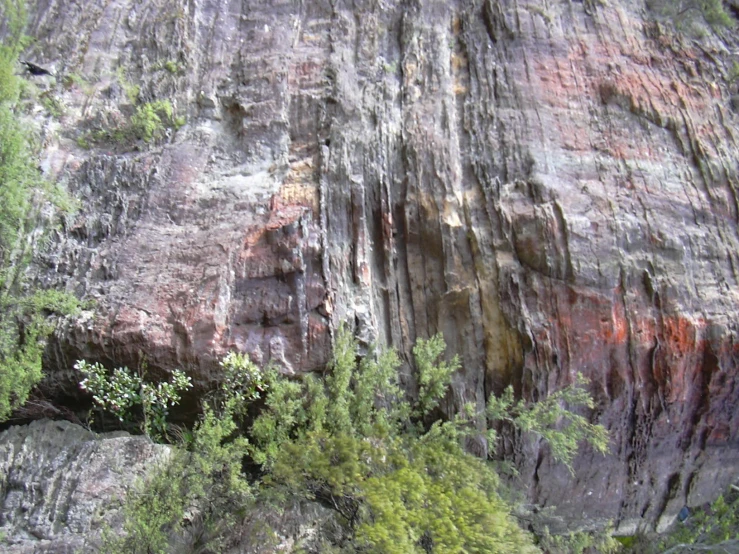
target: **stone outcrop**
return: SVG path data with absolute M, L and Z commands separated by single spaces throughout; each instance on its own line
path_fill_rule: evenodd
M 102 531 L 106 524 L 119 528 L 121 520 L 120 508 L 128 487 L 168 456 L 168 447 L 154 444 L 144 437 L 131 437 L 126 432 L 97 436 L 81 427 L 65 421 L 39 420 L 25 426 L 16 426 L 0 434 L 0 532 L 3 538 L 2 551 L 11 554 L 97 552 Z
M 234 348 L 294 372 L 319 368 L 327 359 L 332 328 L 347 322 L 365 343 L 376 341 L 394 346 L 408 363 L 404 379 L 412 391 L 411 348 L 416 339 L 440 332 L 465 364 L 445 405 L 449 411 L 469 400 L 482 407 L 486 397 L 512 382 L 518 394 L 533 401 L 571 382 L 578 371 L 590 378 L 598 407 L 591 416 L 612 431 L 612 451 L 604 458 L 586 451 L 575 461 L 575 476 L 552 462 L 544 445 L 510 435 L 500 447 L 517 461 L 529 498 L 583 524 L 612 520 L 626 533 L 639 522 L 665 524 L 685 505 L 698 505 L 719 492 L 739 468 L 737 305 L 739 300 L 738 169 L 736 87 L 728 78 L 739 48 L 736 36 L 679 37 L 649 19 L 641 2 L 375 0 L 341 1 L 94 0 L 83 4 L 60 0 L 37 0 L 29 32 L 37 40 L 25 57 L 55 69 L 60 81 L 47 78 L 38 85 L 65 107 L 58 120 L 36 112 L 44 122 L 42 168 L 82 200 L 82 211 L 60 231 L 36 276 L 40 283 L 65 286 L 97 304 L 60 330 L 48 354 L 47 397 L 74 398 L 76 377 L 69 369 L 77 356 L 134 367 L 145 358 L 152 373 L 182 366 L 201 388 L 217 377 L 215 358 Z M 130 117 L 133 103 L 168 99 L 187 123 L 153 145 L 100 142 L 83 149 L 86 134 Z

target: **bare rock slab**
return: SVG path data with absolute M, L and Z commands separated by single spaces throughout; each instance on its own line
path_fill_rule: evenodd
M 169 454 L 169 447 L 154 444 L 144 437 L 137 437 L 122 433 L 98 435 L 67 421 L 40 420 L 24 426 L 13 427 L 0 434 L 0 533 L 4 534 L 4 544 L 0 550 L 10 553 L 69 552 L 92 552 L 105 522 L 115 526 L 122 501 L 128 487 Z

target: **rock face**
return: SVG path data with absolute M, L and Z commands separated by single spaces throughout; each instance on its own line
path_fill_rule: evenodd
M 98 437 L 79 426 L 63 421 L 38 420 L 26 426 L 14 427 L 0 434 L 0 532 L 3 536 L 2 551 L 10 554 L 95 552 L 104 522 L 115 524 L 127 487 L 168 455 L 168 447 L 154 444 L 142 437 L 133 437 L 123 433 Z
M 133 367 L 145 357 L 153 373 L 183 366 L 203 388 L 215 377 L 215 357 L 235 348 L 294 372 L 319 368 L 327 359 L 332 328 L 347 322 L 366 343 L 376 340 L 397 347 L 408 364 L 405 380 L 412 391 L 411 348 L 417 338 L 441 332 L 465 365 L 445 406 L 450 411 L 469 400 L 482 407 L 486 397 L 512 382 L 517 393 L 532 401 L 572 382 L 577 371 L 589 376 L 598 406 L 592 416 L 612 430 L 612 450 L 604 459 L 586 451 L 576 460 L 574 477 L 552 462 L 544 445 L 509 436 L 500 447 L 517 461 L 530 499 L 582 524 L 611 519 L 626 533 L 639 521 L 664 525 L 684 506 L 699 504 L 718 493 L 739 468 L 737 307 L 739 303 L 738 169 L 736 87 L 727 77 L 739 47 L 736 35 L 679 38 L 648 19 L 642 2 L 444 0 L 289 1 L 37 0 L 29 31 L 36 41 L 25 57 L 55 69 L 59 81 L 48 78 L 38 85 L 65 107 L 60 118 L 44 117 L 43 168 L 82 199 L 82 212 L 59 233 L 36 278 L 46 285 L 61 285 L 97 302 L 95 308 L 60 331 L 49 353 L 47 394 L 59 398 L 76 394 L 71 366 L 76 356 Z M 135 106 L 166 99 L 187 123 L 153 144 L 86 140 L 130 117 Z
M 104 537 L 106 532 L 113 536 L 122 531 L 124 518 L 122 507 L 129 487 L 135 487 L 154 472 L 171 454 L 170 447 L 156 444 L 143 437 L 134 437 L 122 432 L 97 435 L 67 421 L 38 420 L 28 425 L 13 427 L 0 434 L 0 550 L 6 554 L 95 554 L 106 551 Z M 261 554 L 298 551 L 320 552 L 320 533 L 330 533 L 340 527 L 333 512 L 315 502 L 302 502 L 279 511 L 270 506 L 254 506 L 229 536 L 228 552 L 234 554 Z M 169 538 L 174 552 L 197 551 L 198 527 L 189 522 Z

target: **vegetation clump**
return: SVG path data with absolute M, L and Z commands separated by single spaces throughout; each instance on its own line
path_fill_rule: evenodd
M 732 29 L 736 27 L 736 21 L 726 10 L 722 0 L 680 0 L 676 1 L 656 0 L 648 0 L 647 5 L 652 12 L 672 22 L 677 30 L 695 30 L 696 23 L 703 23 L 715 31 L 719 31 L 723 29 Z
M 91 393 L 96 404 L 102 409 L 112 413 L 122 422 L 132 419 L 132 410 L 140 406 L 143 414 L 143 431 L 148 436 L 166 437 L 167 431 L 167 420 L 168 410 L 179 403 L 181 399 L 181 393 L 192 387 L 191 379 L 178 369 L 171 372 L 171 381 L 154 384 L 143 380 L 143 371 L 138 374 L 133 373 L 126 367 L 115 368 L 111 375 L 97 362 L 92 364 L 80 359 L 74 367 L 86 377 L 80 383 L 81 388 Z
M 381 351 L 358 360 L 355 341 L 347 330 L 337 333 L 332 362 L 324 375 L 310 374 L 297 378 L 286 377 L 271 367 L 261 371 L 243 355 L 231 354 L 222 361 L 224 384 L 207 399 L 202 420 L 151 479 L 133 490 L 126 503 L 125 537 L 117 539 L 120 552 L 167 552 L 182 548 L 183 536 L 194 541 L 184 514 L 198 513 L 201 539 L 220 544 L 237 521 L 229 518 L 250 508 L 254 501 L 285 507 L 298 502 L 318 502 L 335 513 L 331 532 L 318 529 L 316 539 L 321 552 L 414 553 L 434 552 L 539 553 L 535 537 L 520 527 L 491 464 L 463 450 L 466 437 L 481 435 L 477 424 L 486 417 L 504 419 L 522 430 L 546 434 L 547 440 L 566 445 L 561 457 L 567 464 L 572 460 L 569 445 L 584 440 L 602 449 L 607 438 L 601 428 L 583 424 L 563 406 L 566 401 L 588 405 L 588 395 L 579 391 L 582 380 L 539 408 L 512 401 L 512 392 L 490 403 L 487 413 L 477 414 L 471 405 L 449 421 L 433 415 L 459 367 L 458 359 L 444 360 L 445 345 L 440 336 L 418 342 L 414 350 L 420 393 L 417 399 L 408 399 L 399 383 L 399 359 L 394 351 Z M 256 481 L 248 486 L 245 467 L 256 468 Z M 247 409 L 250 405 L 258 413 L 247 426 Z M 213 475 L 227 476 L 228 487 Z
M 28 131 L 21 122 L 19 104 L 22 79 L 16 75 L 18 56 L 26 41 L 23 31 L 27 15 L 23 0 L 2 0 L 0 7 L 7 26 L 7 34 L 0 48 L 0 421 L 7 419 L 13 410 L 21 406 L 27 399 L 33 387 L 42 378 L 42 354 L 46 339 L 53 329 L 47 316 L 54 314 L 68 314 L 76 309 L 77 301 L 70 295 L 57 291 L 34 291 L 29 289 L 26 279 L 26 270 L 34 254 L 42 244 L 44 235 L 37 230 L 47 222 L 41 215 L 43 206 L 53 206 L 57 211 L 70 212 L 74 206 L 65 192 L 45 181 L 38 170 Z
M 244 455 L 248 448 L 248 440 L 238 434 L 237 421 L 245 406 L 244 399 L 254 399 L 265 386 L 259 371 L 247 358 L 239 354 L 230 354 L 221 362 L 226 378 L 216 393 L 205 403 L 203 415 L 192 431 L 184 433 L 181 441 L 168 458 L 152 471 L 148 479 L 138 482 L 130 489 L 123 507 L 124 520 L 122 534 L 115 534 L 110 527 L 106 530 L 101 550 L 108 553 L 135 554 L 194 551 L 207 546 L 208 552 L 218 552 L 228 539 L 230 533 L 254 498 L 253 488 L 249 483 L 242 467 Z M 121 380 L 130 381 L 121 372 Z
M 491 465 L 463 450 L 464 437 L 480 434 L 474 423 L 480 419 L 471 405 L 450 421 L 434 420 L 432 413 L 448 390 L 453 373 L 460 367 L 457 359 L 443 360 L 445 346 L 441 336 L 419 341 L 414 349 L 419 385 L 419 399 L 409 402 L 398 383 L 399 358 L 392 350 L 356 361 L 356 344 L 347 332 L 338 333 L 330 373 L 323 378 L 311 375 L 299 382 L 274 374 L 269 375 L 270 390 L 265 407 L 251 427 L 251 454 L 266 472 L 263 485 L 285 497 L 300 497 L 316 500 L 336 509 L 344 525 L 345 535 L 331 546 L 350 551 L 393 553 L 432 552 L 536 552 L 533 538 L 519 527 L 508 504 L 500 497 L 498 478 Z M 562 402 L 591 405 L 588 394 L 575 385 L 540 404 L 513 403 L 510 389 L 501 401 L 491 397 L 486 415 L 496 420 L 505 418 L 522 430 L 546 434 L 556 456 L 569 465 L 578 441 L 585 440 L 604 451 L 608 442 L 605 430 L 564 409 Z M 569 416 L 569 425 L 555 429 L 552 425 Z
M 685 516 L 678 519 L 667 533 L 660 535 L 641 534 L 621 539 L 625 546 L 624 552 L 631 554 L 687 554 L 693 552 L 713 552 L 717 553 L 734 552 L 739 548 L 739 487 L 733 484 L 727 492 L 712 503 L 691 509 L 685 508 Z
M 130 146 L 139 141 L 146 143 L 161 141 L 167 134 L 170 129 L 178 129 L 184 125 L 186 121 L 184 116 L 176 116 L 172 102 L 168 99 L 161 99 L 140 103 L 141 91 L 139 86 L 133 84 L 126 79 L 122 68 L 118 68 L 118 82 L 122 89 L 128 102 L 133 108 L 133 114 L 127 118 L 118 112 L 108 113 L 104 123 L 99 123 L 91 130 L 78 137 L 77 142 L 81 148 L 89 148 L 95 144 L 112 143 L 123 146 Z

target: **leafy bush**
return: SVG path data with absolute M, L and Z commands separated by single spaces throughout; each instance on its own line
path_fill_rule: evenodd
M 223 406 L 237 411 L 245 407 L 247 403 L 259 399 L 268 388 L 263 372 L 245 355 L 237 352 L 229 352 L 219 363 L 222 373 L 222 382 L 220 388 L 220 395 L 216 401 L 216 406 Z
M 230 379 L 221 388 L 222 394 L 213 400 L 213 405 L 206 405 L 201 420 L 181 444 L 173 449 L 170 457 L 154 470 L 148 479 L 138 483 L 128 493 L 124 503 L 124 519 L 122 536 L 116 536 L 108 529 L 101 550 L 113 554 L 142 554 L 191 551 L 198 551 L 206 545 L 209 552 L 218 551 L 252 498 L 252 491 L 242 471 L 242 460 L 247 448 L 247 439 L 235 435 L 237 428 L 235 417 L 244 399 L 253 396 L 245 393 L 260 380 L 253 372 L 253 364 L 247 363 L 242 355 L 232 355 L 223 361 Z
M 232 353 L 222 360 L 223 384 L 206 402 L 204 416 L 190 437 L 148 481 L 132 490 L 126 502 L 124 536 L 107 542 L 110 552 L 179 552 L 196 544 L 211 551 L 223 545 L 239 514 L 250 507 L 255 491 L 261 502 L 284 507 L 306 500 L 316 501 L 334 511 L 340 530 L 316 534 L 323 552 L 409 553 L 438 552 L 522 553 L 539 552 L 533 536 L 519 526 L 510 505 L 500 494 L 499 478 L 489 463 L 464 451 L 464 438 L 480 434 L 475 424 L 485 419 L 470 407 L 447 422 L 432 417 L 459 365 L 456 358 L 444 362 L 444 343 L 440 337 L 419 341 L 414 350 L 421 393 L 417 401 L 409 401 L 400 387 L 398 373 L 400 362 L 395 351 L 382 351 L 358 360 L 355 341 L 346 330 L 337 333 L 332 361 L 324 375 L 310 374 L 291 379 L 270 368 L 261 372 L 244 356 Z M 510 391 L 501 399 L 492 398 L 486 415 L 507 420 L 523 429 L 546 434 L 547 439 L 567 445 L 563 452 L 571 454 L 567 435 L 593 443 L 605 439 L 602 429 L 584 424 L 561 405 L 565 402 L 591 405 L 586 394 L 574 387 L 551 396 L 542 409 L 514 402 Z M 97 385 L 103 401 L 130 395 L 140 383 L 127 373 L 113 379 L 125 383 L 110 394 L 111 385 Z M 249 428 L 251 443 L 238 434 L 238 420 L 247 415 L 246 406 L 259 399 L 261 409 Z M 248 454 L 261 469 L 261 481 L 250 489 L 242 472 L 241 457 Z M 549 428 L 563 419 L 571 423 L 556 431 Z M 564 539 L 550 538 L 549 543 L 563 549 Z M 585 544 L 579 535 L 569 541 L 576 546 Z M 101 373 L 99 379 L 111 381 L 111 377 Z M 125 401 L 115 400 L 120 411 Z
M 18 297 L 6 292 L 0 295 L 0 364 L 0 421 L 7 419 L 11 412 L 25 403 L 32 389 L 42 379 L 42 356 L 46 338 L 54 329 L 47 316 L 54 313 L 61 315 L 70 314 L 76 311 L 79 302 L 73 297 L 65 293 L 49 290 Z
M 167 100 L 160 100 L 146 103 L 137 107 L 136 112 L 131 119 L 130 126 L 130 131 L 135 138 L 149 142 L 162 137 L 166 128 L 174 126 L 173 109 L 171 102 Z
M 120 112 L 107 113 L 111 120 L 105 124 L 97 122 L 92 129 L 84 133 L 76 139 L 79 146 L 86 149 L 96 144 L 107 143 L 113 143 L 123 146 L 131 146 L 137 141 L 143 141 L 147 143 L 160 140 L 165 137 L 168 129 L 180 129 L 186 122 L 185 116 L 175 116 L 172 102 L 167 99 L 156 100 L 150 102 L 140 103 L 141 90 L 139 86 L 133 84 L 126 79 L 122 66 L 117 73 L 118 81 L 121 86 L 129 104 L 135 108 L 133 115 L 127 120 Z M 81 78 L 77 77 L 67 81 L 69 86 L 78 82 Z
M 278 499 L 301 498 L 317 500 L 336 511 L 345 527 L 344 536 L 333 545 L 351 551 L 392 553 L 433 552 L 535 552 L 532 537 L 522 530 L 511 515 L 511 507 L 498 495 L 498 478 L 489 464 L 465 452 L 461 445 L 465 436 L 479 433 L 472 424 L 479 417 L 471 407 L 451 421 L 428 423 L 429 417 L 447 391 L 453 373 L 458 367 L 458 361 L 443 362 L 444 343 L 440 337 L 419 341 L 414 349 L 421 393 L 417 402 L 410 403 L 398 384 L 398 359 L 394 352 L 385 352 L 356 361 L 356 346 L 349 333 L 338 332 L 330 372 L 322 378 L 310 374 L 301 381 L 290 380 L 273 372 L 267 376 L 270 388 L 264 409 L 252 424 L 251 454 L 266 472 L 263 491 Z M 574 401 L 589 405 L 587 394 L 574 387 L 545 402 L 542 409 L 513 402 L 511 391 L 500 402 L 492 398 L 488 416 L 506 418 L 523 429 L 546 434 L 546 438 L 561 446 L 556 449 L 567 464 L 571 459 L 571 446 L 583 438 L 605 449 L 606 431 L 563 409 L 560 403 Z M 559 430 L 548 427 L 567 416 L 571 424 Z
M 113 143 L 125 146 L 130 146 L 137 141 L 143 141 L 147 143 L 160 140 L 164 137 L 168 129 L 178 129 L 186 123 L 184 116 L 174 116 L 174 110 L 170 100 L 159 100 L 138 105 L 130 119 L 121 121 L 107 128 L 99 128 L 85 133 L 76 139 L 79 146 L 86 149 L 95 144 L 106 143 Z
M 92 364 L 80 359 L 74 367 L 86 377 L 80 383 L 81 388 L 91 393 L 96 404 L 101 408 L 116 415 L 120 422 L 133 420 L 132 408 L 141 406 L 144 418 L 143 429 L 147 436 L 165 437 L 167 430 L 166 417 L 170 408 L 178 404 L 181 398 L 180 394 L 193 386 L 190 378 L 179 370 L 172 371 L 170 382 L 150 383 L 143 380 L 143 374 L 135 374 L 125 367 L 115 368 L 110 376 L 103 366 L 96 362 Z
M 153 471 L 149 478 L 136 484 L 127 494 L 123 509 L 124 520 L 122 536 L 114 536 L 108 529 L 102 551 L 110 553 L 133 554 L 198 551 L 196 547 L 207 544 L 210 551 L 217 551 L 237 521 L 238 516 L 251 499 L 251 489 L 241 469 L 246 443 L 244 438 L 229 439 L 236 428 L 231 412 L 217 417 L 207 408 L 204 416 L 193 431 L 189 443 L 173 449 L 169 458 Z

